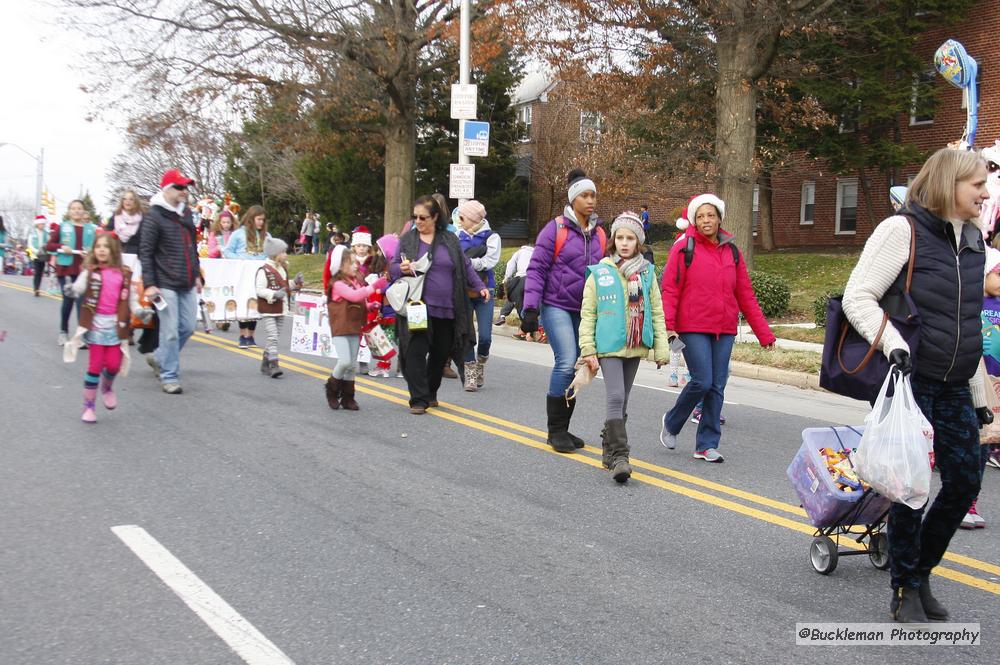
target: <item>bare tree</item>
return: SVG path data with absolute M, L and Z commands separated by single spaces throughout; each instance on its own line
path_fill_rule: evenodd
M 0 214 L 3 218 L 9 241 L 15 238 L 22 239 L 26 238 L 33 225 L 34 218 L 37 213 L 36 207 L 32 205 L 32 197 L 17 193 L 13 190 L 8 190 L 5 195 L 0 196 Z
M 374 134 L 384 145 L 386 230 L 398 229 L 407 217 L 414 190 L 417 82 L 454 59 L 455 50 L 442 48 L 442 43 L 455 36 L 459 4 L 449 0 L 276 0 L 266 3 L 248 0 L 64 0 L 66 4 L 88 11 L 72 17 L 74 23 L 101 37 L 98 60 L 124 74 L 131 95 L 138 98 L 145 108 L 160 108 L 182 90 L 190 113 L 198 113 L 202 107 L 224 98 L 245 110 L 253 98 L 246 92 L 261 88 L 298 95 L 303 108 L 330 125 L 350 132 L 369 145 Z M 96 91 L 122 90 L 104 68 Z M 115 39 L 102 39 L 111 30 Z

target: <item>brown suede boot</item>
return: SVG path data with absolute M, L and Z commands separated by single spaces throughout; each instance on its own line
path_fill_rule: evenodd
M 355 411 L 359 410 L 359 406 L 355 400 L 355 381 L 341 381 L 341 389 L 340 393 L 341 397 L 340 404 L 343 409 Z
M 338 410 L 340 407 L 339 399 L 341 395 L 341 391 L 342 381 L 331 376 L 328 379 L 325 385 L 326 396 L 329 408 L 333 410 Z

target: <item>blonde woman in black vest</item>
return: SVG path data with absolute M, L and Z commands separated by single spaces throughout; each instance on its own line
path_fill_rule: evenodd
M 279 357 L 278 344 L 292 292 L 299 290 L 302 284 L 289 282 L 286 269 L 287 245 L 283 240 L 269 237 L 264 241 L 264 252 L 267 256 L 263 266 L 257 270 L 255 281 L 256 293 L 260 317 L 259 326 L 265 338 L 265 345 L 262 357 L 261 372 L 273 378 L 279 378 L 284 374 L 279 366 Z

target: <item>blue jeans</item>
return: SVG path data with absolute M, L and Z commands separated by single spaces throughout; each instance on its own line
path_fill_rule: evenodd
M 563 397 L 566 390 L 574 378 L 576 361 L 579 357 L 579 336 L 580 312 L 571 312 L 552 306 L 543 305 L 540 314 L 541 322 L 554 355 L 555 363 L 550 376 L 550 382 L 547 395 L 552 396 Z
M 155 357 L 161 368 L 160 380 L 164 383 L 178 382 L 180 371 L 179 354 L 194 331 L 196 322 L 198 296 L 194 288 L 184 291 L 175 291 L 167 289 L 159 289 L 167 305 L 163 310 L 158 310 L 159 324 L 159 345 L 155 353 Z
M 702 414 L 696 437 L 696 451 L 718 448 L 721 435 L 720 417 L 724 398 L 724 391 L 728 377 L 729 364 L 735 336 L 698 333 L 681 333 L 680 337 L 685 345 L 683 352 L 691 378 L 680 394 L 675 404 L 664 416 L 667 432 L 677 435 L 686 423 L 696 405 L 702 401 Z
M 476 360 L 476 356 L 488 357 L 490 352 L 492 336 L 493 298 L 494 290 L 490 288 L 490 300 L 487 301 L 480 297 L 469 299 L 467 307 L 470 316 L 475 315 L 478 341 L 477 347 L 470 348 L 465 357 L 465 362 L 472 362 Z

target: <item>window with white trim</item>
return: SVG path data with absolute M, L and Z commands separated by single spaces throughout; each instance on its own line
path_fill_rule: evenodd
M 856 234 L 858 185 L 857 179 L 845 179 L 837 181 L 836 226 L 835 234 Z
M 800 225 L 810 225 L 814 224 L 815 187 L 815 182 L 803 182 L 801 189 L 800 220 Z
M 910 117 L 910 126 L 917 126 L 933 124 L 934 120 L 934 88 L 936 80 L 936 73 L 933 69 L 920 73 L 914 77 L 911 102 Z
M 519 136 L 519 140 L 522 142 L 527 142 L 531 140 L 532 110 L 531 104 L 529 103 L 521 106 L 518 110 Z
M 600 142 L 601 135 L 603 124 L 603 119 L 600 113 L 585 111 L 581 111 L 580 118 L 580 141 L 583 143 L 589 143 L 596 144 Z
M 757 236 L 759 220 L 759 186 L 755 185 L 753 189 L 752 204 L 752 230 L 753 236 Z

